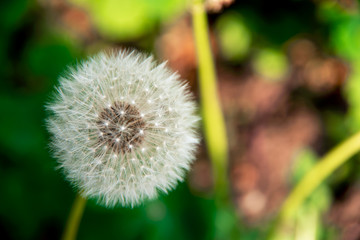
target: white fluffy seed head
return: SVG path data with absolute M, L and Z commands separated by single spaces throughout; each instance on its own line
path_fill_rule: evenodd
M 159 192 L 165 192 L 174 188 L 178 181 L 182 181 L 185 173 L 194 158 L 196 148 L 199 142 L 197 127 L 199 119 L 196 113 L 196 105 L 187 89 L 187 85 L 179 81 L 179 76 L 171 71 L 163 64 L 157 65 L 153 59 L 135 51 L 129 53 L 123 51 L 109 54 L 101 53 L 83 62 L 75 68 L 70 70 L 67 76 L 60 78 L 60 84 L 55 95 L 55 100 L 47 106 L 52 113 L 48 120 L 48 129 L 52 134 L 52 140 L 51 147 L 68 180 L 76 186 L 85 197 L 97 198 L 101 204 L 111 207 L 119 204 L 123 206 L 135 206 L 141 204 L 144 200 L 156 198 Z

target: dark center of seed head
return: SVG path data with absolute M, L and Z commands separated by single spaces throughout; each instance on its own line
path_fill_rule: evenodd
M 115 102 L 109 107 L 104 109 L 99 115 L 97 123 L 99 131 L 99 142 L 100 144 L 108 147 L 117 153 L 122 153 L 124 154 L 130 152 L 135 148 L 141 144 L 144 139 L 144 131 L 145 123 L 138 110 L 134 105 L 131 105 L 125 102 Z

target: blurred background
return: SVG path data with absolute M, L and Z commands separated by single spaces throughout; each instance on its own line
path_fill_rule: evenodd
M 92 200 L 88 202 L 79 230 L 78 239 L 215 239 L 215 228 L 229 233 L 224 239 L 235 238 L 230 227 L 236 221 L 242 239 L 260 239 L 292 187 L 328 150 L 360 129 L 360 25 L 359 2 L 355 0 L 281 0 L 277 1 L 243 0 L 234 2 L 226 1 L 223 9 L 212 0 L 209 7 L 210 36 L 217 70 L 219 92 L 227 127 L 230 146 L 229 179 L 231 190 L 231 199 L 235 207 L 235 219 L 218 210 L 213 200 L 211 166 L 204 146 L 200 147 L 199 153 L 187 180 L 170 193 L 134 209 L 105 209 Z M 188 0 L 8 0 L 0 2 L 0 239 L 60 239 L 76 192 L 64 179 L 48 149 L 49 135 L 45 128 L 46 113 L 44 105 L 49 99 L 60 74 L 64 73 L 67 65 L 74 65 L 87 56 L 108 48 L 136 48 L 153 54 L 160 60 L 167 60 L 169 66 L 190 82 L 193 91 L 198 96 L 196 56 Z M 281 232 L 279 239 L 360 239 L 360 156 L 355 156 L 323 183 L 305 203 L 294 218 L 287 224 L 293 231 Z

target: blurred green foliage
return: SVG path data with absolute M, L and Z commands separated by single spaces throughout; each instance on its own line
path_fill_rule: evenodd
M 283 240 L 291 239 L 298 240 L 308 240 L 323 239 L 325 240 L 336 239 L 336 235 L 332 229 L 324 225 L 321 217 L 330 205 L 331 201 L 330 187 L 325 183 L 321 184 L 314 192 L 297 211 L 297 214 L 285 222 L 281 222 L 277 227 L 276 232 L 272 239 Z M 316 155 L 311 149 L 304 149 L 299 152 L 295 159 L 290 180 L 295 186 L 315 164 L 318 160 Z
M 178 16 L 185 10 L 187 1 L 185 0 L 124 0 L 120 1 L 116 0 L 104 0 L 100 1 L 94 0 L 72 0 L 70 1 L 84 8 L 89 12 L 91 17 L 101 34 L 108 38 L 115 40 L 129 40 L 141 37 L 154 32 L 160 22 L 170 22 L 174 17 Z
M 253 62 L 254 68 L 255 71 L 259 74 L 263 76 L 271 81 L 281 80 L 284 79 L 285 75 L 288 71 L 288 66 L 287 59 L 284 53 L 283 52 L 272 49 L 261 49 L 256 55 Z
M 249 50 L 251 43 L 251 33 L 246 26 L 243 21 L 241 17 L 238 13 L 234 12 L 228 12 L 218 17 L 215 28 L 217 32 L 219 39 L 219 44 L 221 52 L 225 59 L 233 62 L 237 62 L 243 59 L 247 54 Z
M 330 45 L 338 55 L 347 60 L 351 69 L 349 78 L 344 89 L 344 95 L 347 100 L 349 105 L 349 109 L 347 117 L 347 126 L 349 132 L 354 133 L 360 129 L 360 73 L 359 69 L 360 65 L 360 41 L 360 17 L 357 12 L 347 11 L 333 3 L 330 2 L 319 5 L 319 15 L 322 20 L 323 21 L 330 25 Z

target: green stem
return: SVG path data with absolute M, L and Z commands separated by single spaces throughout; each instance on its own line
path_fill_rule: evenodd
M 360 132 L 359 132 L 346 140 L 332 150 L 319 161 L 307 174 L 293 190 L 285 201 L 280 212 L 278 216 L 278 221 L 283 221 L 291 217 L 302 203 L 326 178 L 351 157 L 356 153 L 360 151 Z
M 203 127 L 208 150 L 212 163 L 213 172 L 215 187 L 215 192 L 218 200 L 222 201 L 228 198 L 227 163 L 228 155 L 228 147 L 225 124 L 218 96 L 217 90 L 215 68 L 210 46 L 207 18 L 203 0 L 193 0 L 192 10 L 193 22 L 193 26 L 198 62 L 198 71 L 201 102 L 201 111 L 203 119 Z
M 83 214 L 86 203 L 86 199 L 81 196 L 79 195 L 81 194 L 77 194 L 76 198 L 74 201 L 69 217 L 67 221 L 66 226 L 64 233 L 62 237 L 62 240 L 72 240 L 76 239 L 77 234 L 80 222 L 81 219 Z

